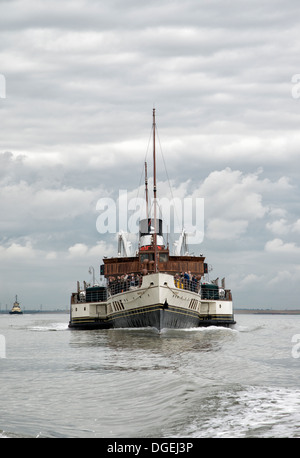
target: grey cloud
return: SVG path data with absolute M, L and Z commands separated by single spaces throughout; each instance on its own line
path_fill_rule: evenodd
M 64 278 L 68 284 L 77 275 L 75 267 L 70 267 L 69 253 L 86 253 L 78 262 L 81 274 L 90 254 L 100 253 L 98 242 L 113 243 L 111 238 L 102 238 L 96 231 L 95 203 L 103 194 L 115 196 L 119 189 L 135 190 L 139 183 L 151 128 L 151 110 L 156 105 L 159 137 L 173 186 L 181 191 L 188 182 L 187 194 L 203 193 L 216 175 L 218 180 L 208 197 L 207 226 L 212 231 L 202 244 L 219 270 L 229 274 L 238 292 L 237 300 L 241 302 L 252 280 L 260 276 L 267 282 L 276 277 L 273 256 L 300 246 L 299 233 L 287 229 L 288 224 L 295 228 L 299 217 L 299 101 L 292 98 L 291 76 L 299 72 L 298 5 L 296 1 L 206 1 L 186 0 L 142 2 L 138 0 L 124 0 L 20 1 L 0 2 L 0 73 L 5 76 L 7 97 L 0 100 L 0 163 L 1 225 L 0 244 L 9 272 L 18 257 L 28 255 L 28 276 L 35 274 L 38 264 L 49 268 L 49 283 L 55 283 L 54 263 L 58 258 L 66 271 Z M 163 162 L 158 148 L 159 182 L 164 190 L 166 181 Z M 286 277 L 295 281 L 296 260 L 291 257 Z M 221 218 L 227 231 L 236 223 L 231 238 L 222 239 Z M 233 180 L 237 173 L 245 180 L 254 175 L 252 187 Z M 241 205 L 229 198 L 231 190 L 241 194 Z M 242 256 L 245 260 L 240 275 L 237 266 Z M 249 212 L 242 211 L 242 203 L 250 202 Z M 3 289 L 12 277 L 5 275 Z M 39 279 L 40 292 L 47 286 Z M 151 153 L 148 153 L 149 169 L 151 173 Z M 17 281 L 23 285 L 21 271 Z M 284 213 L 284 225 L 278 215 Z M 220 201 L 227 196 L 223 206 Z

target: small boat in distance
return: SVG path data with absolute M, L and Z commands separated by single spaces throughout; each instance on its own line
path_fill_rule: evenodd
M 17 297 L 17 296 L 16 294 L 16 298 L 12 308 L 10 312 L 8 313 L 12 314 L 16 314 L 18 315 L 23 314 L 23 313 L 20 307 Z
M 156 125 L 154 108 L 153 113 L 153 167 L 154 217 L 150 217 L 148 210 L 147 176 L 145 170 L 145 184 L 147 213 L 145 219 L 141 219 L 139 223 L 139 247 L 133 256 L 127 253 L 109 258 L 103 257 L 103 263 L 100 267 L 100 276 L 103 280 L 102 285 L 87 285 L 85 281 L 83 289 L 77 281 L 77 291 L 71 294 L 70 315 L 69 327 L 75 329 L 140 328 L 150 327 L 155 328 L 160 332 L 163 328 L 179 329 L 205 326 L 223 326 L 227 327 L 235 323 L 234 318 L 231 291 L 225 288 L 225 279 L 222 280 L 222 285 L 218 286 L 218 280 L 210 282 L 208 276 L 209 269 L 203 255 L 195 256 L 177 251 L 173 254 L 169 250 L 169 246 L 164 244 L 162 221 L 157 215 L 156 206 L 156 174 L 155 133 Z

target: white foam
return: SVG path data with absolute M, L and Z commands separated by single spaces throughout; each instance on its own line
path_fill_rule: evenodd
M 227 437 L 262 437 L 266 438 L 279 437 L 300 437 L 300 391 L 285 388 L 259 387 L 250 387 L 246 389 L 234 392 L 220 392 L 215 396 L 208 399 L 206 408 L 210 410 L 206 418 L 195 418 L 190 426 L 189 435 L 195 437 L 214 437 L 218 438 Z
M 68 329 L 68 323 L 50 323 L 46 325 L 34 326 L 33 325 L 30 329 L 34 331 L 44 332 L 45 331 L 63 331 Z

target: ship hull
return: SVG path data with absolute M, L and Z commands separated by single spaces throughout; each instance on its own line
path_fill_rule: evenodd
M 229 315 L 225 317 L 221 316 L 209 316 L 201 317 L 189 314 L 182 310 L 170 307 L 166 309 L 162 306 L 155 306 L 147 308 L 143 307 L 130 312 L 122 312 L 115 316 L 108 319 L 89 318 L 71 319 L 69 323 L 69 328 L 74 329 L 90 330 L 95 329 L 126 328 L 145 328 L 149 327 L 156 328 L 159 332 L 163 329 L 182 329 L 215 326 L 229 327 L 235 323 L 234 317 Z
M 212 326 L 223 326 L 227 327 L 235 323 L 232 311 L 232 301 L 217 301 L 209 300 L 201 301 L 197 293 L 178 289 L 174 287 L 173 277 L 165 274 L 154 274 L 145 278 L 142 288 L 121 293 L 110 297 L 106 303 L 77 305 L 74 309 L 74 313 L 71 317 L 69 327 L 75 329 L 98 329 L 121 328 L 144 328 L 149 327 L 156 328 L 159 332 L 163 329 L 181 329 Z M 100 319 L 100 306 L 102 315 Z
M 108 323 L 106 319 L 90 318 L 83 317 L 79 319 L 70 318 L 69 324 L 68 327 L 72 329 L 85 330 L 107 329 L 108 329 L 112 327 L 110 323 Z
M 228 326 L 234 324 L 235 322 L 232 316 L 224 317 L 200 317 L 199 314 L 192 314 L 183 309 L 175 307 L 159 305 L 147 308 L 149 309 L 142 308 L 131 313 L 123 313 L 117 316 L 112 319 L 112 327 L 117 328 L 136 328 L 151 327 L 156 328 L 159 332 L 163 329 L 183 329 L 199 327 L 214 326 Z

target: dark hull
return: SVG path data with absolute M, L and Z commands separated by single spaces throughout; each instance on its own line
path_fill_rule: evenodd
M 80 319 L 76 319 L 70 320 L 68 327 L 72 329 L 86 330 L 101 329 L 107 329 L 112 328 L 112 325 L 107 320 L 103 320 L 95 318 L 96 319 L 87 318 L 89 319 L 81 318 Z
M 197 327 L 220 326 L 227 327 L 235 323 L 233 315 L 221 316 L 223 315 L 200 317 L 197 312 L 177 307 L 157 305 L 140 308 L 128 311 L 122 311 L 111 315 L 105 320 L 86 318 L 82 318 L 70 321 L 69 327 L 75 329 L 98 329 L 121 328 L 138 328 L 151 327 L 155 328 L 159 331 L 166 328 L 173 329 L 183 329 Z
M 21 315 L 24 313 L 22 312 L 10 311 L 9 314 L 14 315 Z

